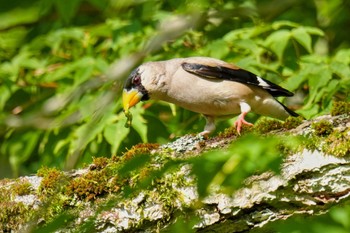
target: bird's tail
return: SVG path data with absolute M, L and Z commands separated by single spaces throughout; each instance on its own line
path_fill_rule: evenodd
M 300 115 L 290 109 L 280 102 L 278 101 L 281 105 L 282 107 L 283 105 L 283 107 L 290 116 L 297 117 Z
M 272 97 L 270 98 L 266 98 L 263 102 L 256 104 L 258 105 L 253 106 L 254 112 L 260 115 L 268 116 L 274 118 L 281 119 L 279 120 L 284 120 L 290 116 L 294 116 L 295 117 L 299 116 L 298 114 L 288 108 L 280 102 L 274 98 Z

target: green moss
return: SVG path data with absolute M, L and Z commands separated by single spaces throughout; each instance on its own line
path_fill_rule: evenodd
M 44 197 L 48 195 L 54 195 L 58 193 L 63 191 L 68 181 L 68 177 L 61 171 L 55 168 L 48 168 L 44 167 L 40 169 L 39 169 L 37 173 L 37 175 L 43 177 L 38 190 L 39 194 L 39 196 Z
M 288 117 L 284 122 L 279 120 L 270 118 L 262 117 L 255 123 L 254 127 L 252 127 L 245 125 L 242 126 L 242 131 L 243 133 L 256 132 L 262 134 L 268 133 L 268 132 L 276 130 L 284 129 L 289 130 L 297 127 L 298 126 L 303 122 L 303 118 L 301 116 L 297 117 Z M 230 138 L 235 136 L 239 136 L 235 127 L 233 126 L 228 128 L 218 134 L 218 138 Z
M 155 200 L 156 202 L 160 202 L 167 213 L 171 214 L 174 207 L 174 200 L 182 200 L 182 193 L 178 191 L 175 187 L 182 187 L 191 185 L 195 185 L 195 181 L 191 179 L 186 178 L 181 172 L 179 172 L 180 168 L 178 167 L 171 171 L 172 176 L 167 175 L 155 180 L 153 184 L 154 186 L 154 190 L 153 188 L 148 191 L 147 194 L 151 200 Z
M 90 165 L 90 171 L 80 177 L 75 178 L 70 181 L 66 188 L 66 195 L 76 197 L 80 200 L 92 201 L 99 197 L 103 196 L 109 193 L 117 193 L 125 186 L 129 186 L 136 183 L 138 179 L 149 176 L 150 168 L 146 167 L 137 170 L 137 174 L 132 173 L 122 176 L 118 173 L 120 168 L 122 168 L 125 163 L 138 155 L 146 154 L 150 154 L 153 150 L 158 148 L 159 144 L 144 143 L 135 145 L 121 156 L 114 156 L 110 159 L 101 157 L 97 158 L 94 158 L 92 167 Z
M 319 147 L 319 146 L 321 142 L 321 138 L 314 135 L 312 135 L 307 137 L 305 136 L 304 135 L 301 141 L 301 145 L 299 145 L 303 148 L 305 148 L 312 151 L 321 149 Z
M 304 135 L 301 141 L 300 147 L 305 148 L 309 150 L 321 150 L 327 154 L 342 157 L 346 156 L 350 156 L 350 129 L 343 130 L 333 129 L 333 125 L 327 121 L 323 120 L 318 122 L 313 123 L 311 126 L 315 131 L 315 133 L 306 137 Z
M 219 132 L 218 136 L 217 137 L 218 139 L 223 138 L 228 138 L 235 137 L 239 136 L 239 135 L 235 126 L 233 126 L 226 128 L 223 132 Z M 246 125 L 242 125 L 241 131 L 241 135 L 248 133 L 253 131 L 253 127 Z
M 285 120 L 283 124 L 283 128 L 287 129 L 288 130 L 298 127 L 303 121 L 303 117 L 299 116 L 300 117 L 290 117 L 292 116 L 289 117 Z
M 333 132 L 333 124 L 331 122 L 324 120 L 320 120 L 322 121 L 312 123 L 311 128 L 313 129 L 316 136 L 326 136 Z
M 221 131 L 218 135 L 218 138 L 229 138 L 234 136 L 238 136 L 238 134 L 236 128 L 237 127 L 232 126 L 227 128 L 222 132 Z
M 93 161 L 91 165 L 90 166 L 90 170 L 95 170 L 93 169 L 100 170 L 104 168 L 110 163 L 110 159 L 109 159 L 105 157 L 96 157 L 98 158 L 93 158 Z
M 298 147 L 295 145 L 291 146 L 288 142 L 284 141 L 285 140 L 290 140 L 293 138 L 289 137 L 285 137 L 284 140 L 281 140 L 276 146 L 276 147 L 281 154 L 286 155 L 290 155 L 297 152 L 298 151 Z
M 331 115 L 333 116 L 345 114 L 350 114 L 350 104 L 349 102 L 339 101 L 334 101 L 333 104 L 331 111 Z
M 67 195 L 72 196 L 73 194 L 81 200 L 86 200 L 88 201 L 96 198 L 97 196 L 102 194 L 106 192 L 105 188 L 107 181 L 105 177 L 105 175 L 103 171 L 92 171 L 94 172 L 89 172 L 81 177 L 71 180 L 71 181 L 67 187 Z
M 10 182 L 13 182 L 13 180 L 6 178 L 2 179 L 0 181 L 0 187 L 2 187 L 6 185 Z
M 31 193 L 31 184 L 25 179 L 18 179 L 14 180 L 2 180 L 1 184 L 0 193 L 0 232 L 8 232 L 17 231 L 20 226 L 28 221 L 32 213 L 31 209 L 25 205 L 21 202 L 16 202 L 12 200 L 18 195 L 25 195 Z
M 126 152 L 123 155 L 123 161 L 128 160 L 132 158 L 136 155 L 141 154 L 147 154 L 151 153 L 151 151 L 156 149 L 159 148 L 159 144 L 155 143 L 141 143 L 134 146 Z M 115 156 L 114 159 L 116 159 Z
M 28 190 L 28 183 L 24 180 L 13 180 L 5 179 L 1 181 L 0 192 L 0 232 L 15 232 L 18 230 L 19 226 L 23 224 L 28 221 L 31 214 L 30 208 L 26 206 L 21 202 L 17 202 L 13 201 L 14 197 L 18 195 L 26 194 Z
M 326 138 L 325 143 L 323 147 L 324 152 L 333 155 L 342 157 L 346 156 L 350 156 L 350 131 L 349 129 L 343 132 L 339 132 L 338 130 L 334 131 Z
M 56 168 L 52 168 L 42 167 L 37 171 L 37 175 L 43 178 L 42 179 L 40 185 L 37 191 L 38 197 L 44 203 L 44 207 L 39 210 L 38 214 L 43 222 L 48 222 L 58 214 L 66 210 L 68 204 L 68 198 L 65 194 L 66 186 L 69 181 L 69 177 L 61 171 Z
M 28 180 L 24 178 L 25 179 L 19 179 L 13 184 L 11 188 L 14 193 L 18 195 L 27 195 L 31 193 L 32 191 L 32 186 Z
M 283 128 L 283 123 L 280 121 L 275 119 L 265 118 L 260 118 L 258 122 L 255 125 L 254 130 L 257 132 L 262 134 L 267 133 L 271 131 L 276 130 Z
M 42 167 L 37 171 L 37 176 L 41 177 L 45 177 L 49 175 L 51 175 L 51 173 L 55 173 L 57 174 L 62 172 L 60 171 L 56 168 Z
M 14 195 L 13 191 L 12 189 L 8 187 L 2 186 L 0 189 L 0 203 L 2 202 L 6 202 L 11 200 L 11 197 L 15 196 Z
M 69 196 L 74 196 L 81 200 L 89 201 L 94 200 L 99 196 L 105 195 L 105 194 L 113 192 L 118 192 L 124 184 L 122 182 L 118 177 L 118 176 L 113 174 L 109 169 L 103 169 L 101 170 L 96 170 L 90 171 L 82 176 L 71 180 L 67 187 L 66 194 Z
M 15 232 L 19 227 L 20 226 L 25 223 L 30 219 L 31 213 L 30 209 L 22 203 L 20 202 L 7 201 L 4 201 L 0 202 L 0 231 L 3 232 Z

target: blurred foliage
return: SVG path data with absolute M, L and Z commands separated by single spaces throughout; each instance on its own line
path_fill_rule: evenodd
M 281 3 L 277 1 L 193 1 L 150 1 L 76 0 L 67 2 L 51 0 L 47 1 L 41 0 L 23 1 L 0 2 L 0 98 L 1 176 L 16 176 L 36 171 L 41 165 L 71 168 L 91 160 L 91 156 L 118 154 L 140 141 L 165 142 L 171 137 L 201 131 L 205 121 L 198 115 L 165 103 L 150 102 L 143 107 L 139 106 L 132 110 L 135 118 L 131 129 L 124 128 L 125 118 L 121 110 L 120 93 L 122 83 L 132 68 L 144 60 L 158 60 L 191 56 L 211 56 L 235 63 L 285 87 L 299 94 L 288 103 L 307 118 L 328 112 L 333 99 L 349 99 L 350 56 L 349 41 L 342 28 L 350 22 L 346 14 L 350 8 L 346 1 L 289 1 Z M 221 122 L 219 131 L 228 126 L 228 122 Z M 305 13 L 301 19 L 298 15 L 302 9 Z M 257 118 L 251 113 L 251 121 Z
M 286 100 L 286 104 L 308 119 L 329 112 L 334 100 L 349 101 L 350 79 L 350 42 L 347 29 L 350 23 L 350 2 L 345 0 L 315 0 L 311 1 L 293 0 L 284 1 L 276 0 L 268 1 L 240 0 L 236 1 L 208 0 L 189 1 L 181 0 L 160 1 L 156 0 L 137 1 L 99 0 L 74 0 L 68 1 L 50 0 L 0 1 L 0 177 L 12 177 L 35 172 L 41 166 L 72 168 L 91 161 L 91 157 L 117 155 L 141 141 L 163 143 L 176 136 L 202 131 L 205 121 L 199 115 L 176 107 L 170 104 L 149 102 L 132 109 L 134 118 L 132 128 L 124 128 L 125 119 L 121 106 L 120 93 L 123 81 L 134 67 L 143 61 L 168 59 L 176 57 L 209 56 L 235 63 L 296 93 L 296 97 Z M 228 126 L 229 121 L 219 123 L 218 131 Z M 224 155 L 223 164 L 231 160 Z M 257 116 L 250 114 L 251 120 L 256 120 Z
M 201 156 L 196 158 L 191 161 L 193 165 L 193 172 L 197 178 L 197 188 L 199 195 L 203 197 L 210 193 L 210 188 L 215 187 L 220 187 L 221 190 L 226 192 L 231 193 L 241 187 L 245 179 L 252 175 L 263 172 L 266 168 L 277 173 L 279 172 L 279 168 L 282 158 L 282 154 L 279 147 L 282 143 L 282 138 L 261 138 L 254 135 L 248 135 L 242 137 L 233 143 L 229 148 L 215 151 L 215 150 L 205 153 Z M 290 138 L 290 144 L 297 142 Z M 251 144 L 252 140 L 253 141 L 258 143 Z M 260 158 L 262 154 L 264 158 Z M 259 160 L 259 163 L 255 162 Z
M 337 233 L 345 233 L 350 231 L 350 208 L 347 204 L 343 206 L 338 206 L 331 209 L 330 212 L 325 215 L 317 216 L 318 217 L 302 216 L 293 217 L 286 221 L 279 221 L 270 225 L 276 232 L 304 233 L 318 233 L 322 232 Z M 304 223 L 307 222 L 307 224 Z

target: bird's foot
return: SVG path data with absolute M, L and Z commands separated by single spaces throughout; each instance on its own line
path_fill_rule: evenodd
M 199 137 L 204 139 L 208 139 L 211 132 L 207 131 L 203 130 L 205 131 L 200 132 L 198 135 Z
M 205 138 L 208 138 L 210 133 L 211 134 L 214 130 L 215 132 L 215 118 L 211 116 L 206 116 L 205 114 L 206 124 L 204 130 L 200 133 L 198 134 L 201 136 Z
M 235 122 L 234 124 L 239 135 L 240 135 L 241 129 L 243 124 L 244 125 L 253 126 L 253 124 L 249 122 L 247 122 L 244 118 L 247 113 L 244 113 L 240 114 L 238 118 Z

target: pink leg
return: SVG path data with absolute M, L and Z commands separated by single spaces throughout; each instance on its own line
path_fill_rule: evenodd
M 235 122 L 234 124 L 236 128 L 239 135 L 240 135 L 242 125 L 244 124 L 246 125 L 253 126 L 253 124 L 246 121 L 244 118 L 248 112 L 242 112 L 238 117 L 238 118 Z

